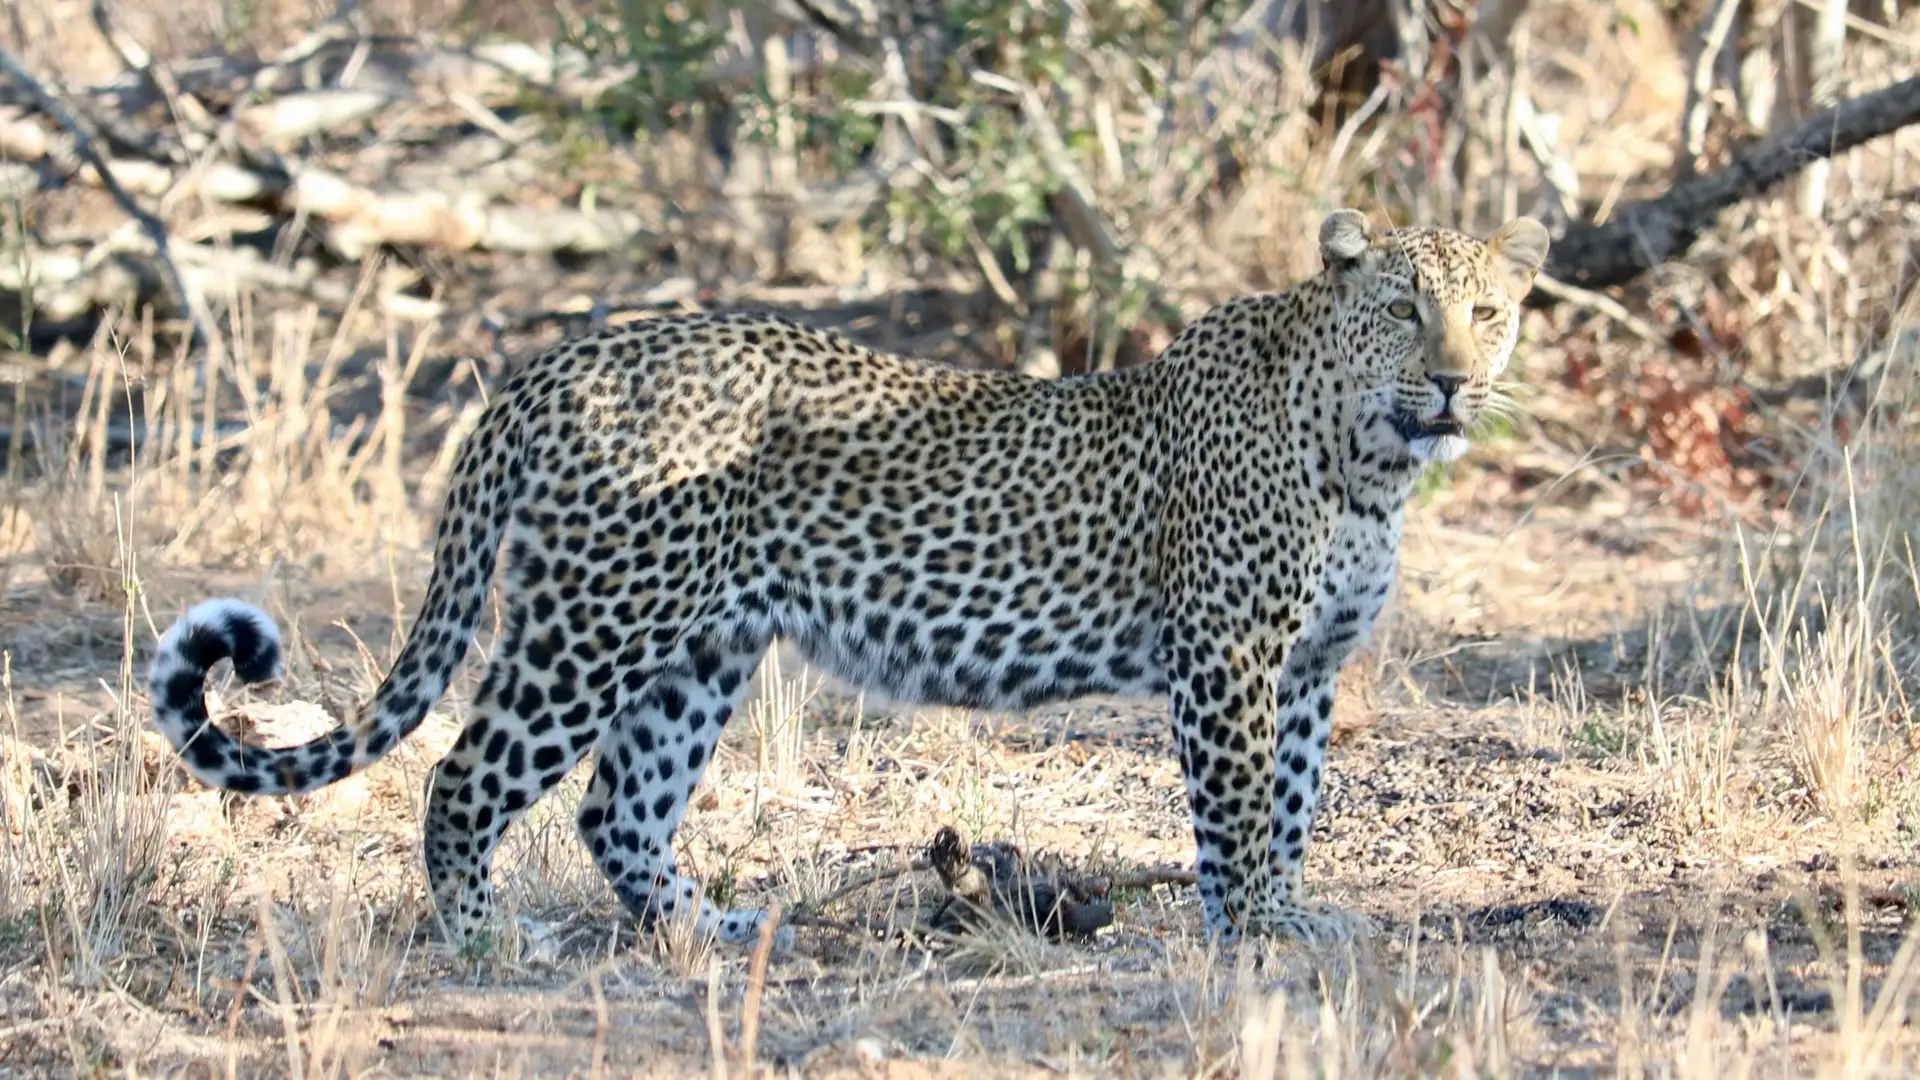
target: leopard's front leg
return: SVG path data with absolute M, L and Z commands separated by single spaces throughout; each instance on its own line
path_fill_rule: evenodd
M 1272 782 L 1272 825 L 1267 853 L 1275 905 L 1283 911 L 1303 913 L 1304 918 L 1293 918 L 1292 935 L 1308 940 L 1348 940 L 1356 924 L 1350 916 L 1326 905 L 1306 903 L 1304 896 L 1303 869 L 1321 789 L 1329 740 L 1338 661 L 1319 650 L 1295 648 L 1278 686 Z
M 1357 647 L 1367 638 L 1384 604 L 1392 579 L 1397 532 L 1382 532 L 1379 544 L 1349 552 L 1340 564 L 1354 571 L 1348 581 L 1329 586 L 1310 626 L 1290 649 L 1277 688 L 1273 822 L 1269 854 L 1270 871 L 1277 891 L 1290 903 L 1303 903 L 1303 868 L 1320 798 L 1330 739 L 1338 673 Z
M 1288 415 L 1301 391 L 1296 384 L 1272 381 L 1210 398 L 1203 428 L 1196 416 L 1181 416 L 1185 432 L 1226 429 L 1255 433 L 1236 440 L 1186 439 L 1177 445 L 1162 524 L 1158 567 L 1164 608 L 1156 655 L 1167 680 L 1172 716 L 1195 833 L 1197 874 L 1209 938 L 1231 942 L 1248 933 L 1318 938 L 1329 930 L 1323 919 L 1295 902 L 1291 889 L 1273 879 L 1269 858 L 1274 822 L 1275 746 L 1279 678 L 1310 616 L 1343 497 L 1321 470 L 1340 448 L 1284 437 L 1256 422 L 1259 416 Z M 1239 370 L 1224 364 L 1214 374 Z
M 1337 668 L 1305 650 L 1296 650 L 1279 684 L 1275 730 L 1275 766 L 1273 780 L 1273 822 L 1269 850 L 1270 869 L 1276 884 L 1291 899 L 1301 895 L 1304 862 L 1319 798 L 1330 734 Z
M 1178 655 L 1187 662 L 1170 673 L 1171 712 L 1196 839 L 1196 870 L 1208 935 L 1229 943 L 1259 924 L 1272 894 L 1267 852 L 1271 835 L 1273 678 L 1266 667 L 1236 648 L 1221 651 L 1181 649 Z
M 1183 650 L 1170 683 L 1172 712 L 1196 839 L 1198 883 L 1209 936 L 1228 944 L 1249 933 L 1289 936 L 1311 941 L 1342 937 L 1343 921 L 1300 904 L 1290 880 L 1275 877 L 1268 853 L 1274 841 L 1276 776 L 1275 735 L 1277 665 L 1240 646 L 1215 650 Z

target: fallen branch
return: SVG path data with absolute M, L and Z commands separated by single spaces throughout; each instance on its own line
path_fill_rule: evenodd
M 1057 866 L 1043 867 L 1029 863 L 1017 850 L 1006 844 L 967 845 L 955 829 L 946 826 L 934 837 L 925 856 L 857 876 L 816 900 L 793 907 L 788 923 L 852 929 L 822 913 L 853 893 L 908 873 L 935 870 L 951 894 L 943 912 L 957 899 L 984 911 L 1006 906 L 1009 898 L 1028 900 L 1023 920 L 1034 930 L 1076 928 L 1089 932 L 1111 921 L 1111 890 L 1148 888 L 1164 885 L 1194 886 L 1198 878 L 1193 870 L 1165 866 L 1083 877 Z
M 1545 270 L 1548 276 L 1589 291 L 1621 284 L 1662 263 L 1685 254 L 1724 209 L 1761 194 L 1816 161 L 1826 159 L 1920 121 L 1920 76 L 1811 114 L 1787 132 L 1758 141 L 1735 155 L 1725 169 L 1681 183 L 1662 196 L 1625 207 L 1605 224 L 1572 223 L 1553 244 Z M 1533 306 L 1550 306 L 1556 298 L 1537 288 L 1528 299 Z
M 234 121 L 240 132 L 252 139 L 276 146 L 285 146 L 313 136 L 369 121 L 388 108 L 405 100 L 401 95 L 383 90 L 328 89 L 296 92 L 273 97 L 237 110 Z
M 1106 887 L 1110 889 L 1127 888 L 1134 889 L 1168 885 L 1192 886 L 1198 884 L 1196 871 L 1172 867 L 1148 867 L 1140 870 L 1118 873 L 1105 879 Z
M 354 259 L 383 244 L 411 244 L 455 250 L 604 253 L 635 245 L 649 245 L 657 239 L 635 211 L 544 209 L 500 203 L 487 204 L 458 192 L 381 192 L 362 187 L 329 173 L 311 169 L 299 172 L 286 199 L 292 212 L 309 214 L 328 223 L 327 244 L 346 258 Z
M 1635 315 L 1619 302 L 1604 294 L 1570 285 L 1541 274 L 1536 277 L 1535 290 L 1557 301 L 1561 301 L 1593 311 L 1616 322 L 1635 336 L 1649 342 L 1664 343 L 1668 338 L 1645 320 Z
M 212 113 L 247 107 L 269 96 L 306 92 L 378 92 L 415 105 L 441 105 L 463 96 L 498 106 L 515 105 L 530 91 L 562 106 L 590 105 L 608 91 L 641 76 L 635 64 L 606 63 L 575 47 L 495 40 L 466 47 L 444 46 L 417 38 L 363 33 L 334 18 L 279 56 L 263 63 L 230 56 L 205 57 L 172 65 L 166 74 L 177 94 Z M 103 82 L 70 89 L 74 97 L 96 108 L 128 116 L 171 102 L 147 71 L 135 69 Z M 701 76 L 703 93 L 721 99 L 754 86 L 761 74 L 758 57 L 732 57 L 714 62 Z M 794 79 L 812 78 L 828 61 L 815 57 L 794 63 Z M 31 98 L 0 82 L 0 104 L 34 104 Z
M 1683 111 L 1682 144 L 1678 172 L 1681 177 L 1692 176 L 1706 149 L 1706 138 L 1711 114 L 1714 74 L 1740 6 L 1737 0 L 1717 0 L 1716 5 L 1696 34 L 1699 44 L 1688 86 L 1687 103 Z
M 1037 89 L 1029 83 L 977 69 L 972 74 L 973 82 L 1017 97 L 1039 154 L 1058 186 L 1053 199 L 1055 210 L 1075 245 L 1089 252 L 1100 268 L 1118 272 L 1122 259 L 1122 251 L 1098 210 L 1091 189 L 1050 117 Z
M 1048 202 L 1066 237 L 1078 248 L 1089 253 L 1097 272 L 1118 283 L 1127 272 L 1128 253 L 1116 240 L 1099 209 L 1096 196 L 1053 121 L 1039 92 L 1031 83 L 977 69 L 970 74 L 974 83 L 1012 95 L 1018 101 L 1034 147 L 1057 186 Z M 1152 280 L 1156 275 L 1150 270 L 1143 276 L 1147 281 L 1146 313 L 1176 333 L 1184 321 L 1178 305 L 1168 300 Z M 1116 344 L 1128 353 L 1124 367 L 1145 358 L 1135 355 L 1130 339 L 1123 338 Z
M 268 201 L 285 192 L 291 181 L 286 175 L 219 162 L 193 168 L 172 165 L 150 159 L 118 157 L 100 159 L 105 169 L 90 169 L 72 129 L 50 131 L 18 109 L 0 105 L 0 155 L 11 161 L 32 163 L 44 161 L 59 172 L 74 179 L 105 187 L 116 183 L 124 195 L 157 198 L 186 195 L 216 203 L 249 203 Z
M 179 119 L 201 131 L 209 131 L 213 126 L 211 119 L 199 101 L 182 93 L 177 82 L 163 65 L 156 63 L 150 51 L 123 29 L 113 17 L 107 0 L 93 0 L 91 10 L 95 26 L 124 65 L 144 80 L 168 105 L 179 113 Z

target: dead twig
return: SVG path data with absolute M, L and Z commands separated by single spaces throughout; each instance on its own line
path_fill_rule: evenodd
M 1736 0 L 1719 0 L 1698 33 L 1700 44 L 1689 82 L 1687 105 L 1683 112 L 1682 150 L 1678 168 L 1682 176 L 1692 176 L 1705 152 L 1705 139 L 1710 119 L 1714 69 L 1725 48 L 1740 3 Z
M 1536 277 L 1535 288 L 1556 300 L 1590 310 L 1617 323 L 1637 337 L 1650 342 L 1665 343 L 1667 339 L 1656 327 L 1631 312 L 1622 304 L 1608 296 L 1559 281 L 1542 274 Z
M 766 974 L 775 936 L 781 922 L 782 913 L 777 906 L 765 914 L 751 958 L 740 1023 L 739 1048 L 741 1066 L 752 1073 L 758 1056 L 759 1020 L 766 983 Z
M 1825 0 L 1810 32 L 1805 37 L 1801 54 L 1805 57 L 1808 104 L 1817 107 L 1830 107 L 1838 101 L 1848 5 L 1847 0 Z M 1817 220 L 1824 216 L 1830 169 L 1826 160 L 1810 163 L 1802 182 L 1799 203 L 1801 214 Z
M 1099 209 L 1097 197 L 1053 121 L 1037 88 L 1029 82 L 978 69 L 969 76 L 974 83 L 1012 95 L 1018 102 L 1035 150 L 1059 187 L 1048 201 L 1067 238 L 1077 247 L 1089 253 L 1097 270 L 1117 283 L 1127 272 L 1128 254 L 1116 240 Z M 1167 299 L 1158 287 L 1147 284 L 1146 313 L 1175 333 L 1185 323 L 1178 306 Z M 1131 344 L 1123 341 L 1121 346 L 1131 351 Z
M 90 311 L 108 310 L 129 302 L 136 305 L 159 299 L 168 287 L 163 268 L 145 232 L 130 223 L 88 248 L 24 246 L 29 273 L 14 266 L 0 265 L 0 292 L 31 296 L 34 309 L 53 322 L 83 318 Z M 174 244 L 172 255 L 186 285 L 199 295 L 222 295 L 249 289 L 300 295 L 337 309 L 345 306 L 351 290 L 326 278 L 309 264 L 285 268 L 246 248 L 230 248 L 181 240 Z M 438 315 L 430 302 L 394 297 L 417 314 Z
M 183 93 L 178 83 L 164 66 L 156 63 L 151 52 L 114 20 L 108 0 L 94 0 L 91 6 L 92 17 L 96 27 L 123 64 L 146 80 L 155 92 L 163 98 L 182 120 L 203 134 L 210 131 L 214 126 L 211 116 L 198 100 Z
M 1910 54 L 1920 53 L 1920 42 L 1854 14 L 1850 11 L 1845 11 L 1845 25 L 1848 30 L 1899 49 Z M 1795 4 L 1810 11 L 1823 12 L 1827 6 L 1825 0 L 1792 0 Z
M 782 921 L 787 925 L 798 927 L 829 929 L 851 937 L 870 938 L 874 936 L 874 932 L 852 923 L 815 914 L 791 914 Z
M 1119 270 L 1123 252 L 1099 212 L 1092 190 L 1053 123 L 1037 89 L 1027 83 L 982 70 L 975 70 L 970 77 L 978 84 L 1010 94 L 1018 100 L 1034 141 L 1035 148 L 1060 186 L 1055 198 L 1055 207 L 1068 233 L 1076 245 L 1088 251 L 1103 269 Z
M 1118 873 L 1105 877 L 1106 884 L 1109 889 L 1122 888 L 1147 888 L 1164 885 L 1192 886 L 1198 883 L 1196 871 L 1174 867 L 1148 867 L 1140 870 Z

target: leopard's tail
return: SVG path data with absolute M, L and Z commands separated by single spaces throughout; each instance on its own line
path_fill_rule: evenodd
M 160 639 L 148 680 L 155 722 L 197 777 L 211 786 L 252 794 L 288 794 L 310 791 L 338 781 L 380 759 L 414 731 L 446 689 L 476 632 L 504 532 L 524 486 L 522 422 L 511 393 L 497 398 L 459 452 L 437 532 L 433 572 L 422 608 L 391 671 L 352 721 L 301 745 L 272 749 L 244 744 L 210 723 L 204 693 L 207 672 L 221 659 L 232 659 L 235 675 L 246 684 L 277 677 L 283 667 L 280 631 L 266 613 L 237 599 L 217 599 L 198 604 L 173 624 Z

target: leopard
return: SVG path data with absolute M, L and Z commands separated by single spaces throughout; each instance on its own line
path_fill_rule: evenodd
M 420 726 L 462 665 L 498 576 L 498 633 L 461 732 L 429 774 L 423 828 L 427 888 L 444 933 L 463 943 L 490 933 L 495 916 L 490 871 L 504 832 L 591 753 L 594 759 L 575 815 L 579 838 L 620 902 L 642 928 L 684 918 L 707 940 L 749 942 L 772 929 L 767 908 L 721 908 L 677 864 L 673 840 L 723 732 L 776 640 L 840 681 L 909 704 L 1015 712 L 1099 694 L 1165 702 L 1193 829 L 1195 878 L 1206 939 L 1232 945 L 1251 936 L 1346 941 L 1355 925 L 1339 907 L 1307 900 L 1302 874 L 1327 759 L 1338 672 L 1373 629 L 1396 576 L 1404 513 L 1424 471 L 1459 459 L 1509 400 L 1502 382 L 1550 236 L 1537 220 L 1516 217 L 1485 239 L 1439 226 L 1374 227 L 1361 210 L 1335 209 L 1320 223 L 1318 272 L 1287 289 L 1225 299 L 1183 327 L 1156 358 L 1115 370 L 1047 378 L 888 355 L 786 316 L 740 311 L 664 314 L 577 336 L 511 369 L 456 456 L 434 537 L 430 581 L 395 661 L 371 695 L 324 735 L 278 749 L 236 739 L 209 719 L 205 686 L 221 660 L 243 684 L 284 675 L 280 630 L 258 606 L 231 597 L 198 603 L 159 637 L 148 677 L 153 718 L 192 775 L 212 787 L 254 795 L 307 793 L 370 767 Z

